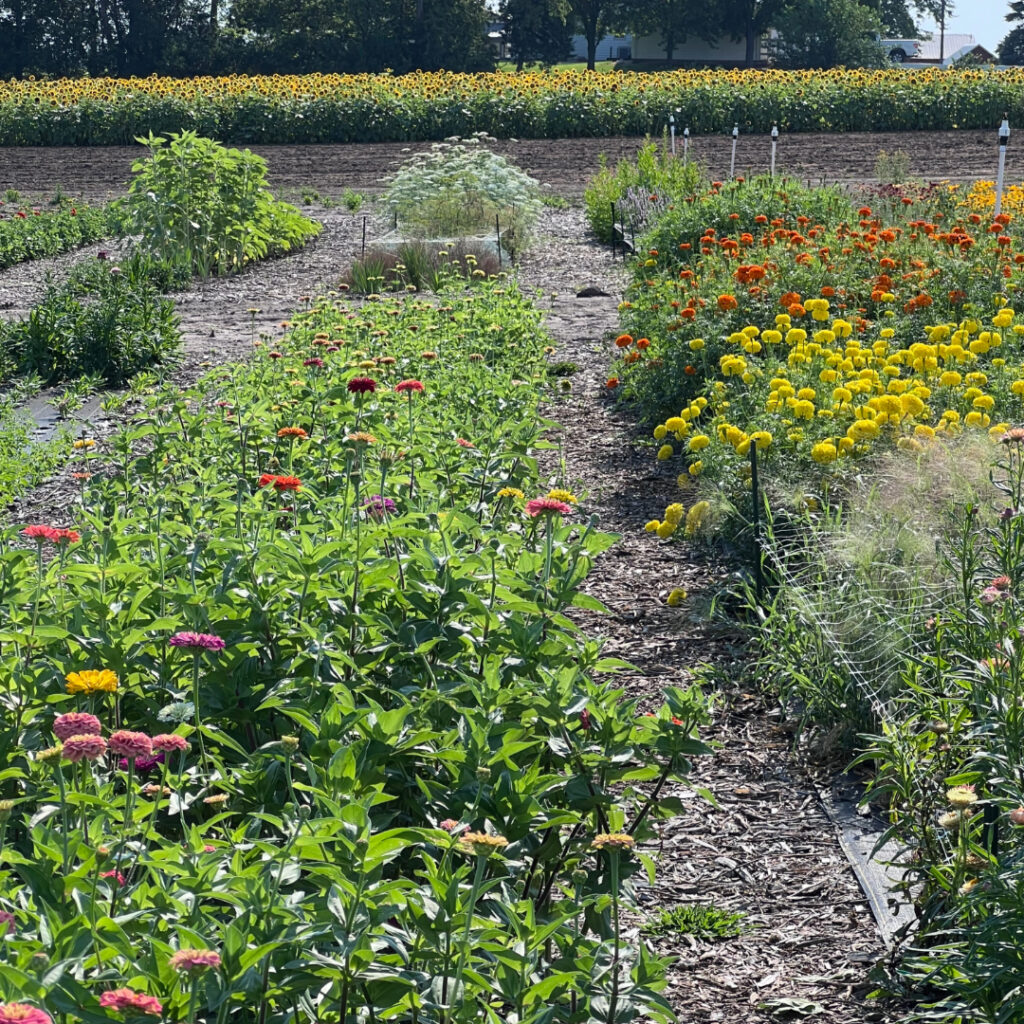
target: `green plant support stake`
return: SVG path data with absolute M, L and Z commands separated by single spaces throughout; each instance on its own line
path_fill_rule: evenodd
M 758 604 L 762 604 L 763 594 L 762 553 L 760 539 L 760 518 L 758 472 L 757 461 L 757 441 L 752 441 L 749 448 L 751 473 L 752 526 L 753 532 L 755 593 Z

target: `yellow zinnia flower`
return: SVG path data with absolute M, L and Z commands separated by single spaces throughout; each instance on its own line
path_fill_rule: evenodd
M 118 677 L 114 672 L 108 669 L 99 670 L 84 670 L 80 672 L 71 672 L 66 677 L 67 689 L 68 693 L 80 693 L 88 695 L 99 693 L 114 693 L 118 688 Z

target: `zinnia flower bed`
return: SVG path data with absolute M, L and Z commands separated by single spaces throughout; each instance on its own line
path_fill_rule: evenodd
M 546 341 L 538 312 L 507 282 L 493 281 L 428 300 L 390 297 L 353 308 L 334 296 L 321 299 L 243 365 L 216 369 L 195 390 L 156 393 L 120 439 L 77 446 L 71 467 L 81 495 L 60 521 L 10 527 L 0 552 L 4 725 L 0 751 L 0 917 L 5 924 L 0 1020 L 103 1019 L 104 1012 L 202 1022 L 386 1019 L 475 1022 L 484 1006 L 504 1018 L 668 1020 L 663 962 L 622 934 L 618 910 L 649 863 L 653 819 L 675 811 L 660 782 L 685 777 L 706 712 L 700 692 L 671 689 L 647 714 L 594 676 L 618 668 L 564 614 L 572 604 L 600 607 L 578 590 L 596 556 L 615 540 L 590 526 L 584 497 L 539 479 L 535 457 L 546 424 L 539 415 Z

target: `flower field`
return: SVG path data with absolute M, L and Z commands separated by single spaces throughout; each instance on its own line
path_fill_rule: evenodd
M 742 131 L 766 132 L 776 120 L 784 131 L 873 131 L 991 127 L 1007 111 L 1014 124 L 1024 120 L 1024 71 L 893 69 L 874 71 L 691 71 L 589 75 L 573 71 L 481 74 L 337 75 L 196 78 L 94 79 L 0 82 L 0 145 L 126 145 L 137 136 L 189 129 L 231 142 L 297 143 L 432 140 L 481 131 L 500 138 L 545 138 L 660 133 L 671 110 L 696 133 L 723 132 L 738 124 Z
M 546 424 L 539 414 L 546 340 L 537 311 L 507 282 L 494 280 L 429 301 L 413 296 L 374 299 L 358 309 L 326 296 L 258 345 L 250 362 L 213 370 L 196 390 L 158 392 L 125 432 L 107 442 L 82 441 L 69 468 L 81 496 L 63 520 L 10 528 L 2 550 L 4 708 L 0 748 L 0 916 L 7 931 L 0 968 L 0 1021 L 109 1020 L 108 1014 L 213 1022 L 395 1018 L 450 1022 L 515 1015 L 521 1021 L 667 1019 L 661 960 L 621 937 L 620 912 L 650 860 L 633 848 L 677 802 L 658 795 L 666 778 L 685 778 L 706 711 L 700 693 L 669 688 L 663 705 L 644 708 L 593 677 L 619 667 L 565 617 L 569 606 L 595 607 L 579 590 L 595 556 L 614 542 L 588 519 L 585 496 L 540 485 L 535 457 Z

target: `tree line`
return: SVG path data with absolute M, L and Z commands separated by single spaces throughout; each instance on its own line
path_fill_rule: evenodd
M 479 71 L 493 69 L 496 55 L 487 28 L 496 24 L 518 66 L 566 60 L 572 35 L 581 34 L 587 41 L 588 65 L 593 68 L 598 40 L 608 32 L 658 35 L 668 62 L 686 40 L 740 39 L 746 43 L 746 63 L 752 63 L 756 40 L 771 28 L 793 43 L 780 56 L 794 66 L 869 63 L 877 58 L 874 36 L 914 36 L 917 16 L 936 14 L 943 0 L 499 0 L 495 11 L 482 0 L 0 0 L 0 75 L 110 75 L 341 72 L 435 70 Z

